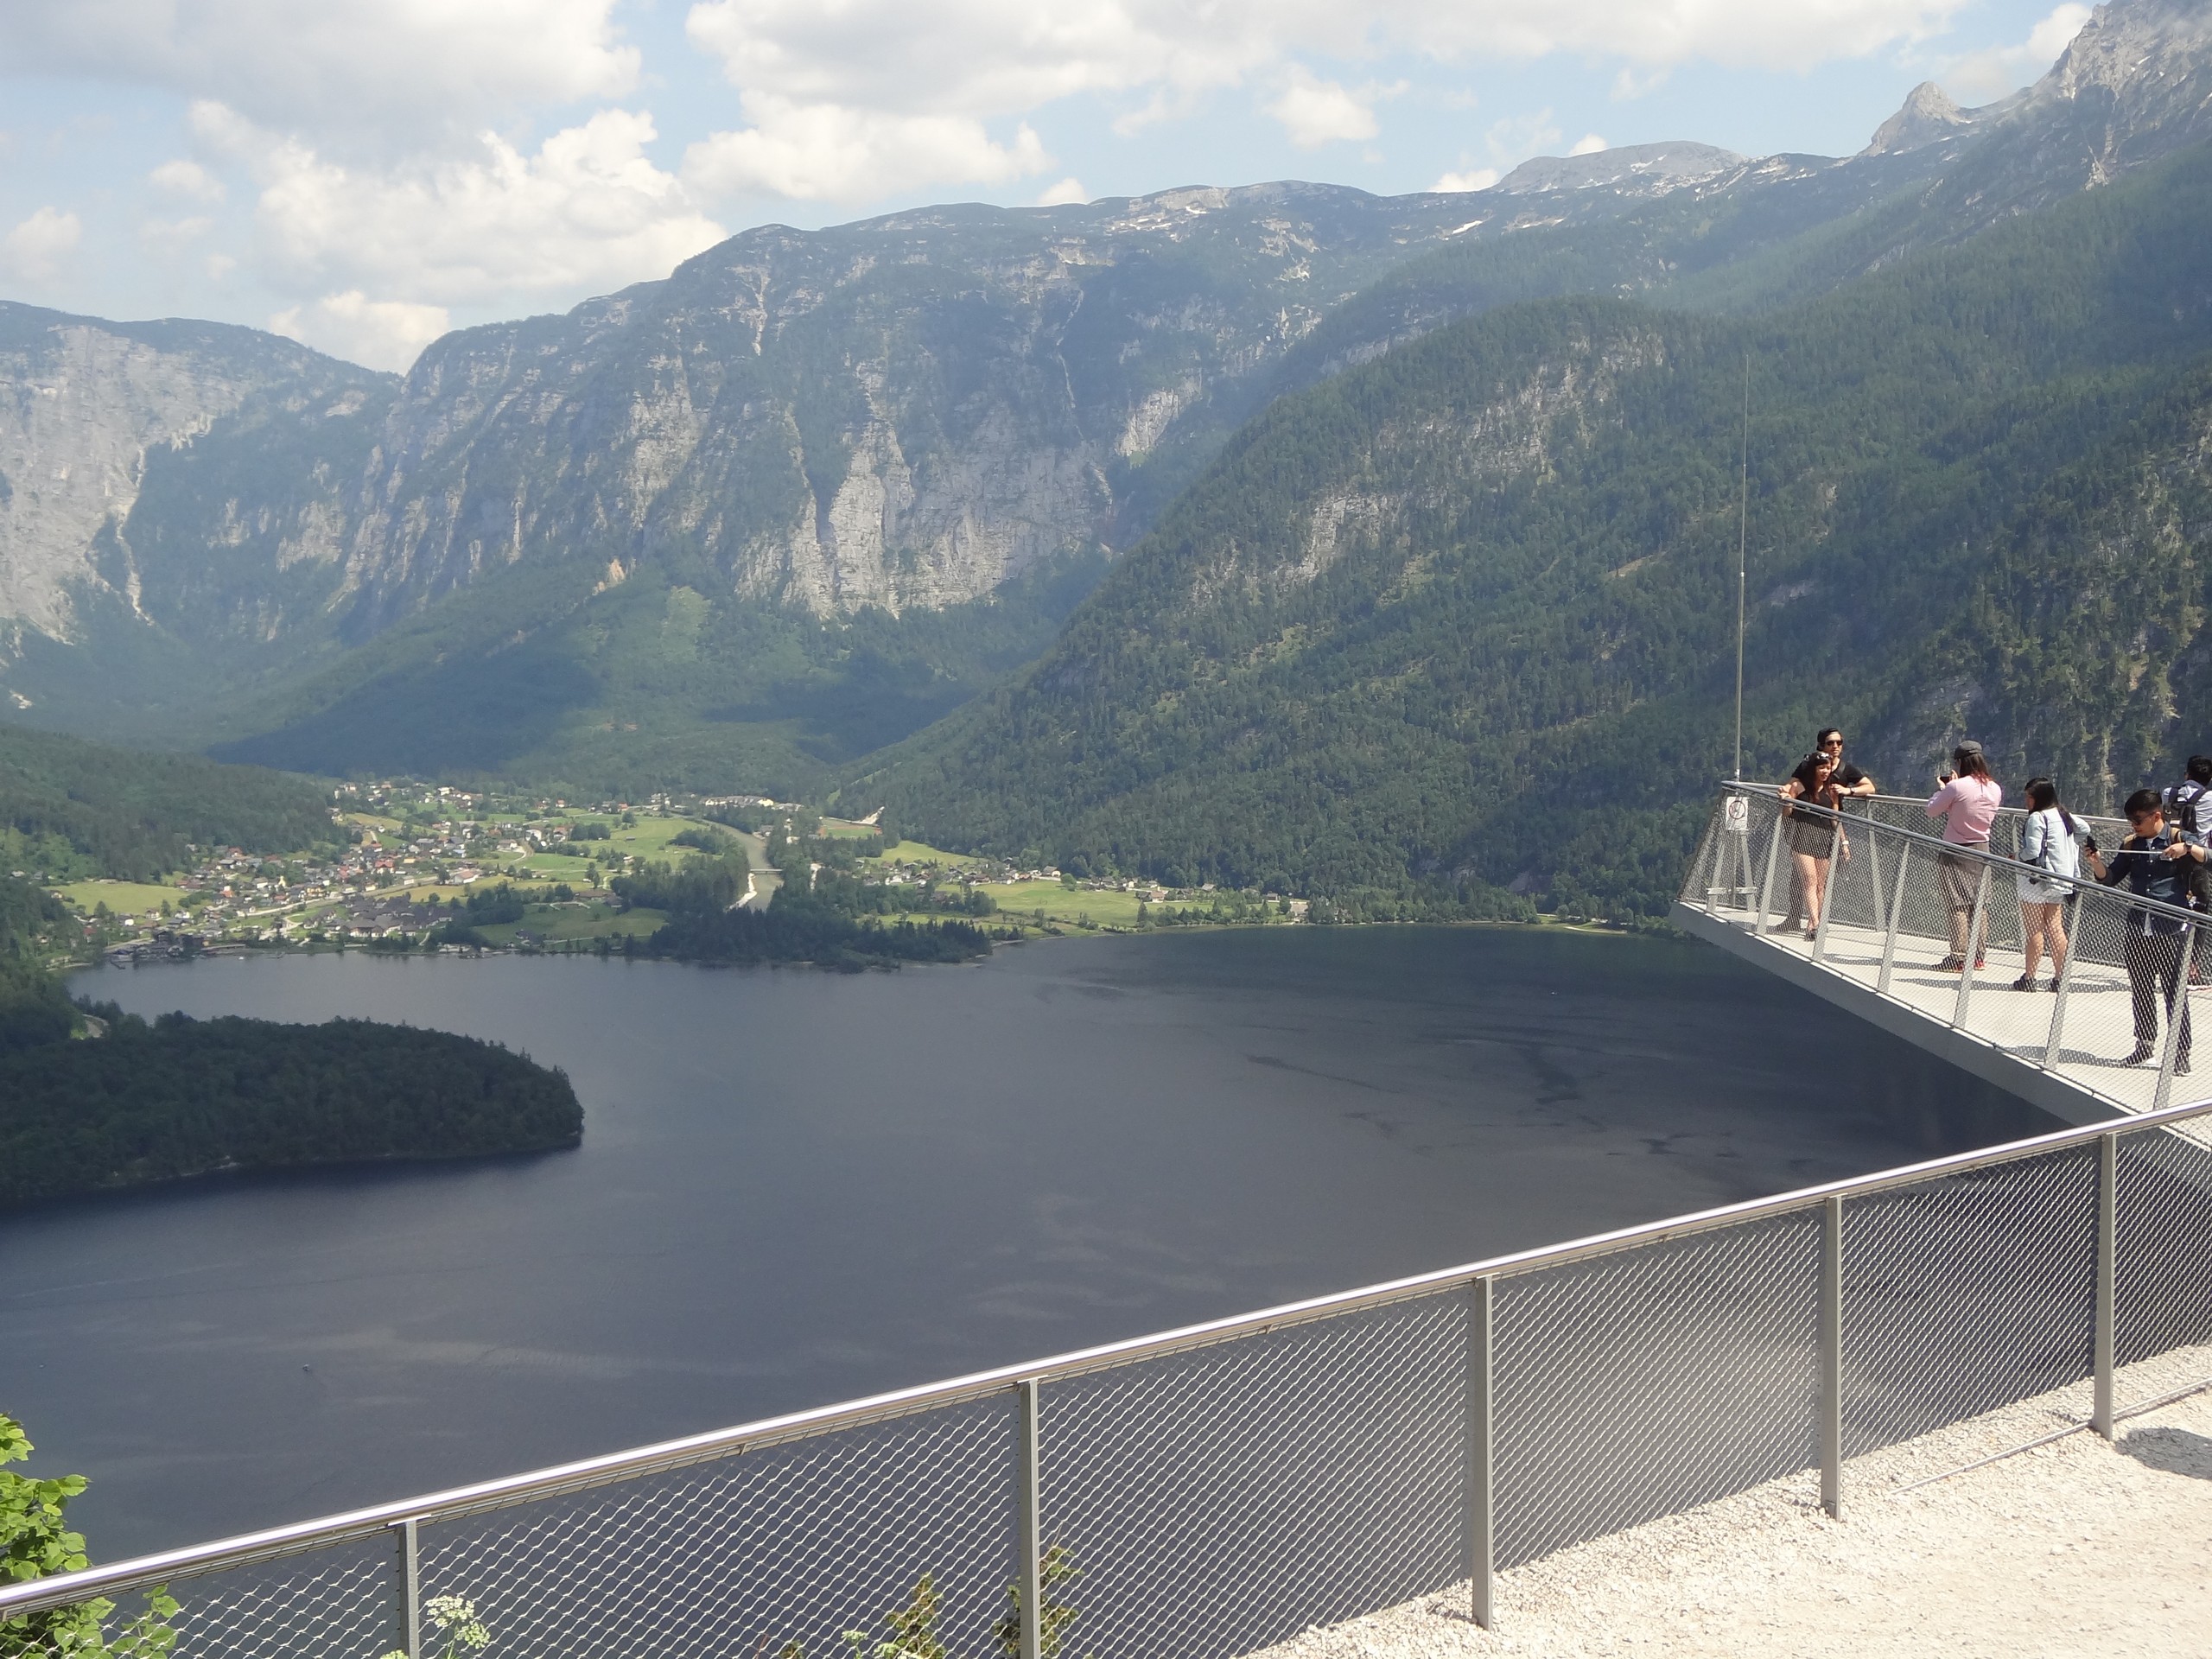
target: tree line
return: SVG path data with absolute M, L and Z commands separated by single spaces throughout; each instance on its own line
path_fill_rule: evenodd
M 566 1075 L 488 1042 L 441 1032 L 344 1020 L 309 1027 L 232 1017 L 202 1021 L 169 1014 L 149 1023 L 111 1005 L 74 1006 L 43 954 L 67 918 L 48 895 L 14 878 L 0 878 L 0 1205 L 16 1204 L 216 1171 L 544 1150 L 578 1143 L 583 1112 Z
M 252 852 L 296 852 L 343 844 L 322 790 L 307 779 L 251 766 L 221 765 L 194 756 L 144 753 L 95 744 L 72 737 L 0 724 L 0 854 L 8 864 L 56 882 L 100 876 L 149 883 L 192 863 L 191 849 L 236 846 Z
M 883 887 L 862 884 L 854 873 L 855 856 L 849 847 L 833 841 L 801 840 L 774 828 L 765 839 L 768 861 L 783 880 L 767 906 L 734 908 L 747 888 L 750 861 L 734 840 L 720 853 L 697 853 L 677 864 L 652 862 L 609 885 L 626 906 L 661 911 L 667 919 L 632 952 L 696 961 L 741 964 L 806 962 L 850 972 L 874 966 L 963 961 L 988 953 L 990 938 L 974 921 L 937 915 L 918 923 L 903 916 L 887 925 L 879 918 L 894 912 Z

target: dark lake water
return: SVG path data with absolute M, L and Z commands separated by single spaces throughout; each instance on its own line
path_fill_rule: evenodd
M 40 1472 L 83 1471 L 93 1485 L 72 1510 L 105 1560 L 1033 1357 L 1795 1186 L 2053 1127 L 2028 1107 L 1700 944 L 1560 931 L 1290 929 L 1030 944 L 977 965 L 855 976 L 569 959 L 264 958 L 85 975 L 78 988 L 140 1012 L 378 1017 L 490 1036 L 568 1069 L 588 1109 L 582 1150 L 530 1158 L 217 1179 L 17 1212 L 0 1220 L 1 1404 L 30 1426 Z

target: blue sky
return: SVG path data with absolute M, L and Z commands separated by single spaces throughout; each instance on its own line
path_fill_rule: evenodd
M 767 221 L 814 227 L 931 200 L 1030 203 L 1297 177 L 1389 193 L 1481 186 L 1528 156 L 1688 137 L 1749 153 L 1851 154 L 1923 79 L 1978 104 L 2035 79 L 2088 16 L 2085 5 L 2037 0 L 1374 0 L 1360 10 L 1318 0 L 0 0 L 0 297 L 111 317 L 193 315 L 276 329 L 354 360 L 398 369 L 446 327 L 549 310 L 651 276 L 729 233 Z

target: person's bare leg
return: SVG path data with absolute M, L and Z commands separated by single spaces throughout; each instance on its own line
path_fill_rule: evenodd
M 2046 906 L 2024 902 L 2019 906 L 2022 918 L 2024 957 L 2024 979 L 2033 980 L 2044 952 Z
M 1793 853 L 1799 888 L 1803 897 L 1805 912 L 1804 923 L 1805 930 L 1809 932 L 1818 926 L 1821 899 L 1818 872 L 1820 861 L 1810 854 Z
M 2046 906 L 2045 936 L 2054 980 L 2063 975 L 2069 944 L 2064 925 L 2064 907 L 2060 903 Z

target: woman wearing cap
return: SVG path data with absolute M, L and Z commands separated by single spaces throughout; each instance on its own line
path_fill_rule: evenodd
M 1967 738 L 1953 753 L 1953 770 L 1939 774 L 1940 789 L 1924 805 L 1929 817 L 1943 820 L 1942 841 L 1949 846 L 1986 855 L 1989 833 L 2002 800 L 2002 789 L 1993 780 L 1980 742 Z M 1946 853 L 1938 856 L 1939 874 L 1949 913 L 1952 952 L 1939 965 L 1939 971 L 1962 971 L 1968 954 L 1972 917 L 1985 866 L 1980 860 Z M 1980 940 L 1972 943 L 1976 969 L 1985 966 Z

